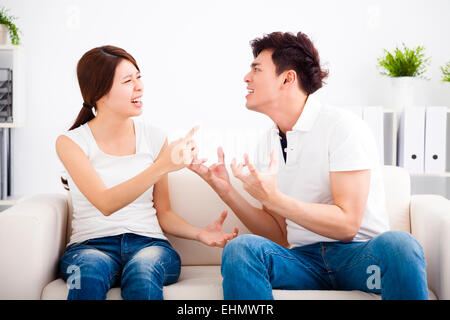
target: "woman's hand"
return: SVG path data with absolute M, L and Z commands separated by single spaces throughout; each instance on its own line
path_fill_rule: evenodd
M 168 172 L 176 171 L 181 169 L 187 166 L 191 163 L 198 153 L 195 141 L 192 138 L 192 137 L 198 129 L 199 127 L 198 125 L 190 130 L 188 134 L 183 138 L 181 138 L 172 142 L 164 149 L 161 152 L 158 156 L 155 162 L 159 162 L 166 170 Z
M 187 168 L 196 173 L 210 185 L 216 192 L 220 196 L 221 196 L 229 192 L 231 188 L 231 184 L 230 182 L 229 175 L 225 166 L 223 149 L 220 146 L 217 151 L 218 157 L 218 162 L 208 167 L 203 164 L 208 159 L 197 159 L 197 156 L 195 155 L 192 162 Z
M 236 226 L 233 233 L 227 233 L 223 232 L 222 227 L 223 223 L 226 218 L 227 214 L 227 210 L 224 210 L 221 215 L 219 219 L 215 221 L 210 224 L 205 228 L 199 232 L 196 239 L 209 246 L 224 247 L 228 242 L 236 237 L 238 233 L 238 227 Z

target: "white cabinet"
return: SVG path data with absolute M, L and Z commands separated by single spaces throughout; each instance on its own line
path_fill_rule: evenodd
M 438 174 L 421 173 L 419 174 L 410 174 L 411 178 L 411 194 L 438 194 L 450 199 L 450 130 L 449 126 L 450 122 L 450 111 L 448 108 L 447 115 L 447 129 L 446 152 L 446 172 Z M 398 126 L 397 115 L 393 110 L 385 109 L 384 112 L 384 149 L 385 153 L 384 162 L 385 165 L 397 165 L 397 148 L 398 138 L 397 140 Z
M 16 129 L 25 126 L 25 80 L 23 60 L 24 49 L 22 46 L 6 45 L 0 45 L 0 69 L 6 74 L 12 74 L 12 98 L 7 100 L 12 103 L 12 112 L 3 112 L 0 116 L 0 130 L 7 131 L 7 135 L 10 137 L 10 141 L 12 141 L 11 137 Z M 12 195 L 4 199 L 0 199 L 0 206 L 7 206 L 14 205 L 18 200 Z M 1 150 L 0 156 L 4 159 L 8 158 L 11 159 L 9 154 L 4 150 Z M 10 190 L 13 179 L 11 169 L 9 178 Z M 3 166 L 4 161 L 2 163 Z

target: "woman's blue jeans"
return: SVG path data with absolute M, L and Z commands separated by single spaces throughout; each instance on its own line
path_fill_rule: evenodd
M 136 300 L 163 300 L 163 286 L 177 282 L 181 268 L 181 263 L 179 255 L 166 240 L 146 237 L 130 233 L 115 236 L 92 239 L 68 246 L 60 262 L 60 273 L 69 288 L 68 300 L 77 300 L 105 299 L 108 291 L 111 287 L 120 286 L 123 299 Z
M 309 245 L 287 249 L 265 238 L 254 235 L 242 235 L 229 242 L 224 248 L 222 260 L 223 291 L 225 299 L 249 299 L 264 300 L 273 299 L 272 289 L 301 290 L 358 290 L 374 293 L 381 294 L 382 299 L 411 299 L 428 299 L 428 292 L 426 274 L 426 266 L 422 247 L 409 233 L 401 231 L 387 231 L 366 242 L 321 242 Z

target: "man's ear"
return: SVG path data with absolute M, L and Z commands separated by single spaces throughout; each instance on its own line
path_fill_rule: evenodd
M 285 78 L 283 84 L 290 84 L 295 83 L 297 76 L 295 71 L 294 70 L 290 70 L 286 72 Z

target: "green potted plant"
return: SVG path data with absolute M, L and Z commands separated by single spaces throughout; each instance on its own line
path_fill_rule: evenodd
M 441 81 L 446 82 L 450 82 L 450 61 L 445 65 L 440 67 L 440 68 L 442 72 L 442 77 Z
M 443 104 L 449 106 L 450 108 L 450 61 L 449 61 L 444 65 L 439 67 L 442 73 L 442 77 L 441 79 L 438 93 L 442 100 L 444 101 Z
M 378 64 L 377 66 L 380 70 L 380 74 L 391 77 L 391 97 L 390 106 L 398 112 L 401 112 L 405 106 L 414 104 L 414 87 L 418 78 L 427 79 L 423 76 L 426 71 L 426 68 L 429 63 L 430 57 L 425 57 L 423 45 L 412 49 L 408 48 L 404 43 L 402 48 L 396 47 L 392 53 L 385 49 L 382 57 L 378 59 Z
M 9 9 L 2 7 L 0 10 L 0 44 L 6 44 L 7 42 L 7 35 L 9 31 L 9 34 L 12 45 L 19 45 L 20 43 L 19 33 L 21 33 L 14 23 L 13 21 L 17 18 L 8 14 Z

